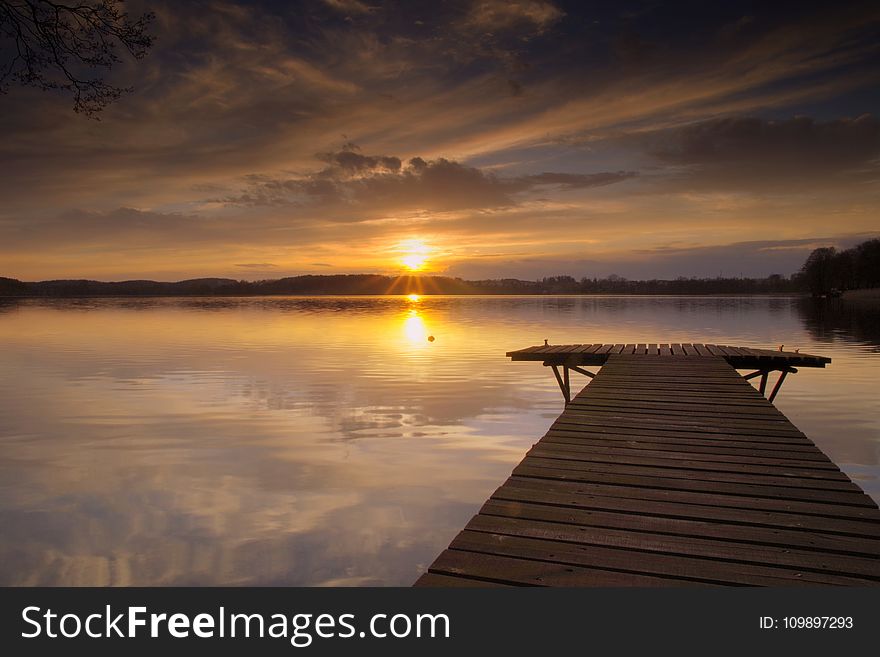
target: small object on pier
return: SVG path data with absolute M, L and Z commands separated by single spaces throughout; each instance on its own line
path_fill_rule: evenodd
M 782 344 L 778 347 L 778 351 L 780 352 L 783 352 L 784 348 L 784 344 Z
M 549 346 L 548 339 L 544 339 L 544 346 Z

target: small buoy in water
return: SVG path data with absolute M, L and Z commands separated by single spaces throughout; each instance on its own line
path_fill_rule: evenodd
M 435 341 L 435 337 L 432 335 L 431 335 L 427 338 L 429 342 L 433 342 Z

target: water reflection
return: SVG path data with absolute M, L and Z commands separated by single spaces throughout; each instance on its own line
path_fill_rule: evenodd
M 828 370 L 806 370 L 788 379 L 777 404 L 875 497 L 880 497 L 877 474 L 880 403 L 876 398 L 877 315 L 811 311 L 798 299 L 778 298 L 424 297 L 48 300 L 0 302 L 0 536 L 0 584 L 409 584 L 471 516 L 561 409 L 554 380 L 539 365 L 507 362 L 504 351 L 549 339 L 553 342 L 712 342 L 763 346 L 781 343 L 833 357 Z
M 417 346 L 422 347 L 427 345 L 428 332 L 425 326 L 424 318 L 415 310 L 410 310 L 403 323 L 404 333 L 407 341 L 413 346 Z
M 825 343 L 829 343 L 839 339 L 845 342 L 856 342 L 876 348 L 880 347 L 880 299 L 852 300 L 838 299 L 800 299 L 797 306 L 805 326 L 815 341 Z

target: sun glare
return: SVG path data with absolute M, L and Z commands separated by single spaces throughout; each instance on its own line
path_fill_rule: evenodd
M 401 242 L 399 249 L 402 254 L 400 261 L 407 270 L 414 272 L 421 271 L 426 269 L 431 249 L 423 240 L 417 239 L 409 239 Z
M 413 293 L 406 296 L 410 302 L 416 303 L 420 301 L 420 295 Z
M 419 271 L 423 269 L 426 263 L 426 257 L 420 255 L 412 254 L 403 257 L 402 262 L 406 268 L 412 271 Z
M 413 311 L 405 319 L 403 325 L 403 331 L 406 338 L 411 345 L 421 346 L 425 344 L 428 337 L 428 333 L 423 318 L 417 312 Z

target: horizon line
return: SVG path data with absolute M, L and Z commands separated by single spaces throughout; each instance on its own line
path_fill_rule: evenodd
M 409 272 L 404 274 L 370 273 L 362 272 L 347 272 L 345 273 L 315 273 L 293 274 L 269 278 L 235 278 L 227 276 L 202 276 L 170 280 L 147 278 L 130 278 L 111 280 L 83 277 L 61 277 L 33 280 L 25 280 L 10 276 L 0 275 L 0 281 L 5 280 L 25 284 L 34 284 L 56 282 L 85 282 L 106 284 L 147 283 L 174 284 L 201 281 L 229 281 L 235 283 L 258 283 L 310 277 L 315 278 L 327 278 L 355 276 L 394 279 L 425 279 L 436 278 L 469 282 L 496 281 L 516 281 L 534 283 L 564 279 L 571 279 L 577 282 L 588 280 L 615 282 L 694 281 L 739 280 L 789 280 L 800 275 L 800 271 L 791 274 L 775 273 L 763 276 L 726 275 L 708 276 L 692 276 L 680 275 L 673 277 L 632 278 L 614 274 L 600 276 L 556 274 L 534 278 L 523 278 L 512 276 L 473 278 L 446 274 Z

